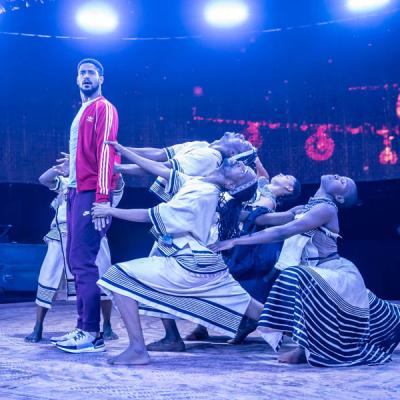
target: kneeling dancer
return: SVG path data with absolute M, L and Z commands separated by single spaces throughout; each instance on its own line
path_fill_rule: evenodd
M 255 234 L 221 242 L 209 247 L 216 251 L 228 249 L 234 246 L 261 243 L 268 243 L 285 239 L 282 251 L 276 267 L 283 269 L 269 293 L 259 324 L 259 331 L 276 352 L 281 345 L 283 333 L 289 335 L 297 346 L 294 350 L 283 355 L 278 359 L 282 362 L 293 363 L 307 362 L 313 366 L 350 366 L 366 364 L 381 364 L 387 362 L 400 340 L 400 306 L 380 299 L 366 289 L 362 276 L 354 264 L 338 255 L 336 242 L 339 235 L 338 206 L 351 206 L 357 200 L 357 190 L 354 181 L 347 177 L 335 175 L 323 175 L 321 179 L 321 184 L 315 195 L 293 221 L 281 226 L 266 229 Z

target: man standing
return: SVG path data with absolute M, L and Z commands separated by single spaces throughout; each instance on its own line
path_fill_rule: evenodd
M 112 192 L 116 187 L 119 176 L 113 173 L 114 162 L 118 162 L 119 158 L 112 146 L 107 145 L 104 141 L 117 139 L 118 123 L 118 115 L 114 106 L 101 95 L 101 89 L 104 79 L 104 73 L 102 64 L 94 59 L 84 59 L 78 63 L 77 84 L 80 90 L 82 105 L 72 124 L 70 134 L 70 164 L 69 187 L 67 205 L 67 224 L 68 228 L 67 251 L 67 260 L 75 279 L 76 284 L 77 306 L 78 318 L 76 327 L 73 331 L 53 340 L 58 348 L 64 351 L 73 353 L 105 351 L 104 339 L 100 331 L 100 290 L 96 284 L 99 277 L 98 267 L 96 263 L 96 258 L 100 248 L 101 239 L 106 233 L 112 221 L 108 218 L 96 218 L 92 220 L 90 211 L 94 203 L 110 204 Z

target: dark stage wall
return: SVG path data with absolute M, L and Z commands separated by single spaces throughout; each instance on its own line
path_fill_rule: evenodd
M 382 297 L 388 299 L 400 299 L 399 283 L 400 279 L 400 214 L 398 204 L 400 193 L 400 180 L 392 181 L 359 183 L 361 205 L 341 213 L 341 234 L 343 238 L 340 242 L 340 253 L 354 262 L 363 274 L 368 287 Z M 47 189 L 38 185 L 16 184 L 0 184 L 0 197 L 2 201 L 0 212 L 0 222 L 13 225 L 10 234 L 10 240 L 22 243 L 43 243 L 42 238 L 48 231 L 53 214 L 49 207 L 53 194 Z M 114 220 L 109 233 L 109 239 L 113 262 L 147 256 L 153 243 L 151 235 L 148 233 L 150 226 Z M 138 188 L 128 188 L 120 204 L 120 208 L 147 208 L 157 203 L 153 196 L 147 190 Z M 304 202 L 316 190 L 316 185 L 305 185 L 300 201 Z
M 400 45 L 400 13 L 394 13 L 379 17 L 265 34 L 253 33 L 228 34 L 224 39 L 212 33 L 196 39 L 129 41 L 107 38 L 92 40 L 68 40 L 0 35 L 0 224 L 12 224 L 11 239 L 23 243 L 40 243 L 51 221 L 50 192 L 37 184 L 38 176 L 53 164 L 61 151 L 67 151 L 70 123 L 81 105 L 76 83 L 76 63 L 87 56 L 99 58 L 105 66 L 104 94 L 117 106 L 120 122 L 119 141 L 127 145 L 160 147 L 191 140 L 213 140 L 229 129 L 242 132 L 259 148 L 260 157 L 271 175 L 281 172 L 295 174 L 304 185 L 302 202 L 311 194 L 322 173 L 337 173 L 352 176 L 359 184 L 363 205 L 342 213 L 343 254 L 354 260 L 363 272 L 369 286 L 383 297 L 399 299 L 399 236 L 396 229 L 400 224 L 398 201 L 400 197 Z M 71 29 L 57 23 L 62 16 L 56 4 L 69 6 L 72 0 L 60 2 L 46 2 L 46 6 L 0 15 L 1 30 L 74 35 Z M 321 12 L 330 4 L 342 2 L 284 2 L 265 2 L 269 6 L 278 5 L 282 15 L 259 12 L 264 27 L 299 25 L 336 18 Z M 146 227 L 115 221 L 110 232 L 110 240 L 114 261 L 146 255 L 152 242 Z M 154 21 L 150 27 L 144 27 L 150 16 L 139 18 L 137 36 L 189 34 L 190 28 L 176 30 L 179 8 L 172 7 L 173 1 L 142 0 Z M 148 207 L 154 201 L 146 191 L 149 180 L 128 180 L 128 187 L 121 207 Z
M 0 52 L 3 56 L 0 65 L 0 135 L 1 141 L 0 164 L 0 182 L 35 183 L 39 175 L 52 164 L 60 151 L 67 151 L 70 124 L 80 105 L 79 93 L 75 84 L 76 64 L 83 56 L 97 56 L 105 65 L 104 94 L 117 106 L 120 116 L 120 140 L 123 144 L 159 147 L 189 140 L 213 140 L 227 130 L 243 131 L 260 149 L 260 155 L 270 173 L 294 173 L 303 183 L 316 183 L 322 173 L 331 172 L 350 175 L 358 181 L 400 178 L 400 118 L 395 114 L 399 92 L 400 16 L 394 15 L 372 23 L 339 24 L 265 35 L 247 35 L 222 42 L 215 38 L 137 42 L 124 42 L 120 40 L 76 41 L 0 36 Z M 129 181 L 130 186 L 143 187 L 143 181 Z

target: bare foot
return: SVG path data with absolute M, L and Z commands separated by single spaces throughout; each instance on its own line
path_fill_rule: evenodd
M 149 364 L 150 358 L 146 350 L 139 352 L 135 350 L 128 347 L 125 351 L 116 356 L 112 357 L 108 359 L 108 363 L 112 365 L 144 365 Z
M 198 341 L 205 340 L 209 338 L 209 335 L 206 327 L 204 327 L 201 325 L 197 325 L 193 331 L 184 338 L 184 340 L 189 341 Z
M 282 363 L 295 364 L 299 364 L 308 362 L 307 361 L 304 348 L 298 347 L 293 350 L 282 354 L 282 355 L 278 357 L 278 361 Z
M 148 351 L 169 352 L 183 352 L 186 350 L 184 342 L 181 339 L 172 341 L 165 338 L 161 339 L 161 340 L 148 344 L 146 347 Z
M 234 338 L 227 341 L 227 343 L 237 345 L 243 343 L 247 336 L 257 329 L 257 321 L 252 320 L 244 316 L 239 326 L 239 328 Z
M 37 327 L 36 324 L 32 333 L 25 337 L 25 342 L 36 343 L 42 340 L 42 328 L 41 326 Z

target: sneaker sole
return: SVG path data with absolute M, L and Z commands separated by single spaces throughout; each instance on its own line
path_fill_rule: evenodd
M 50 339 L 51 344 L 57 345 L 56 344 L 61 342 L 65 340 L 52 340 Z
M 100 347 L 96 348 L 75 349 L 69 349 L 61 347 L 56 345 L 57 349 L 59 349 L 65 352 L 77 354 L 75 353 L 95 353 L 102 352 L 106 351 L 106 350 L 105 346 Z
M 58 345 L 56 344 L 66 341 L 71 339 L 52 340 L 50 339 L 51 344 Z

